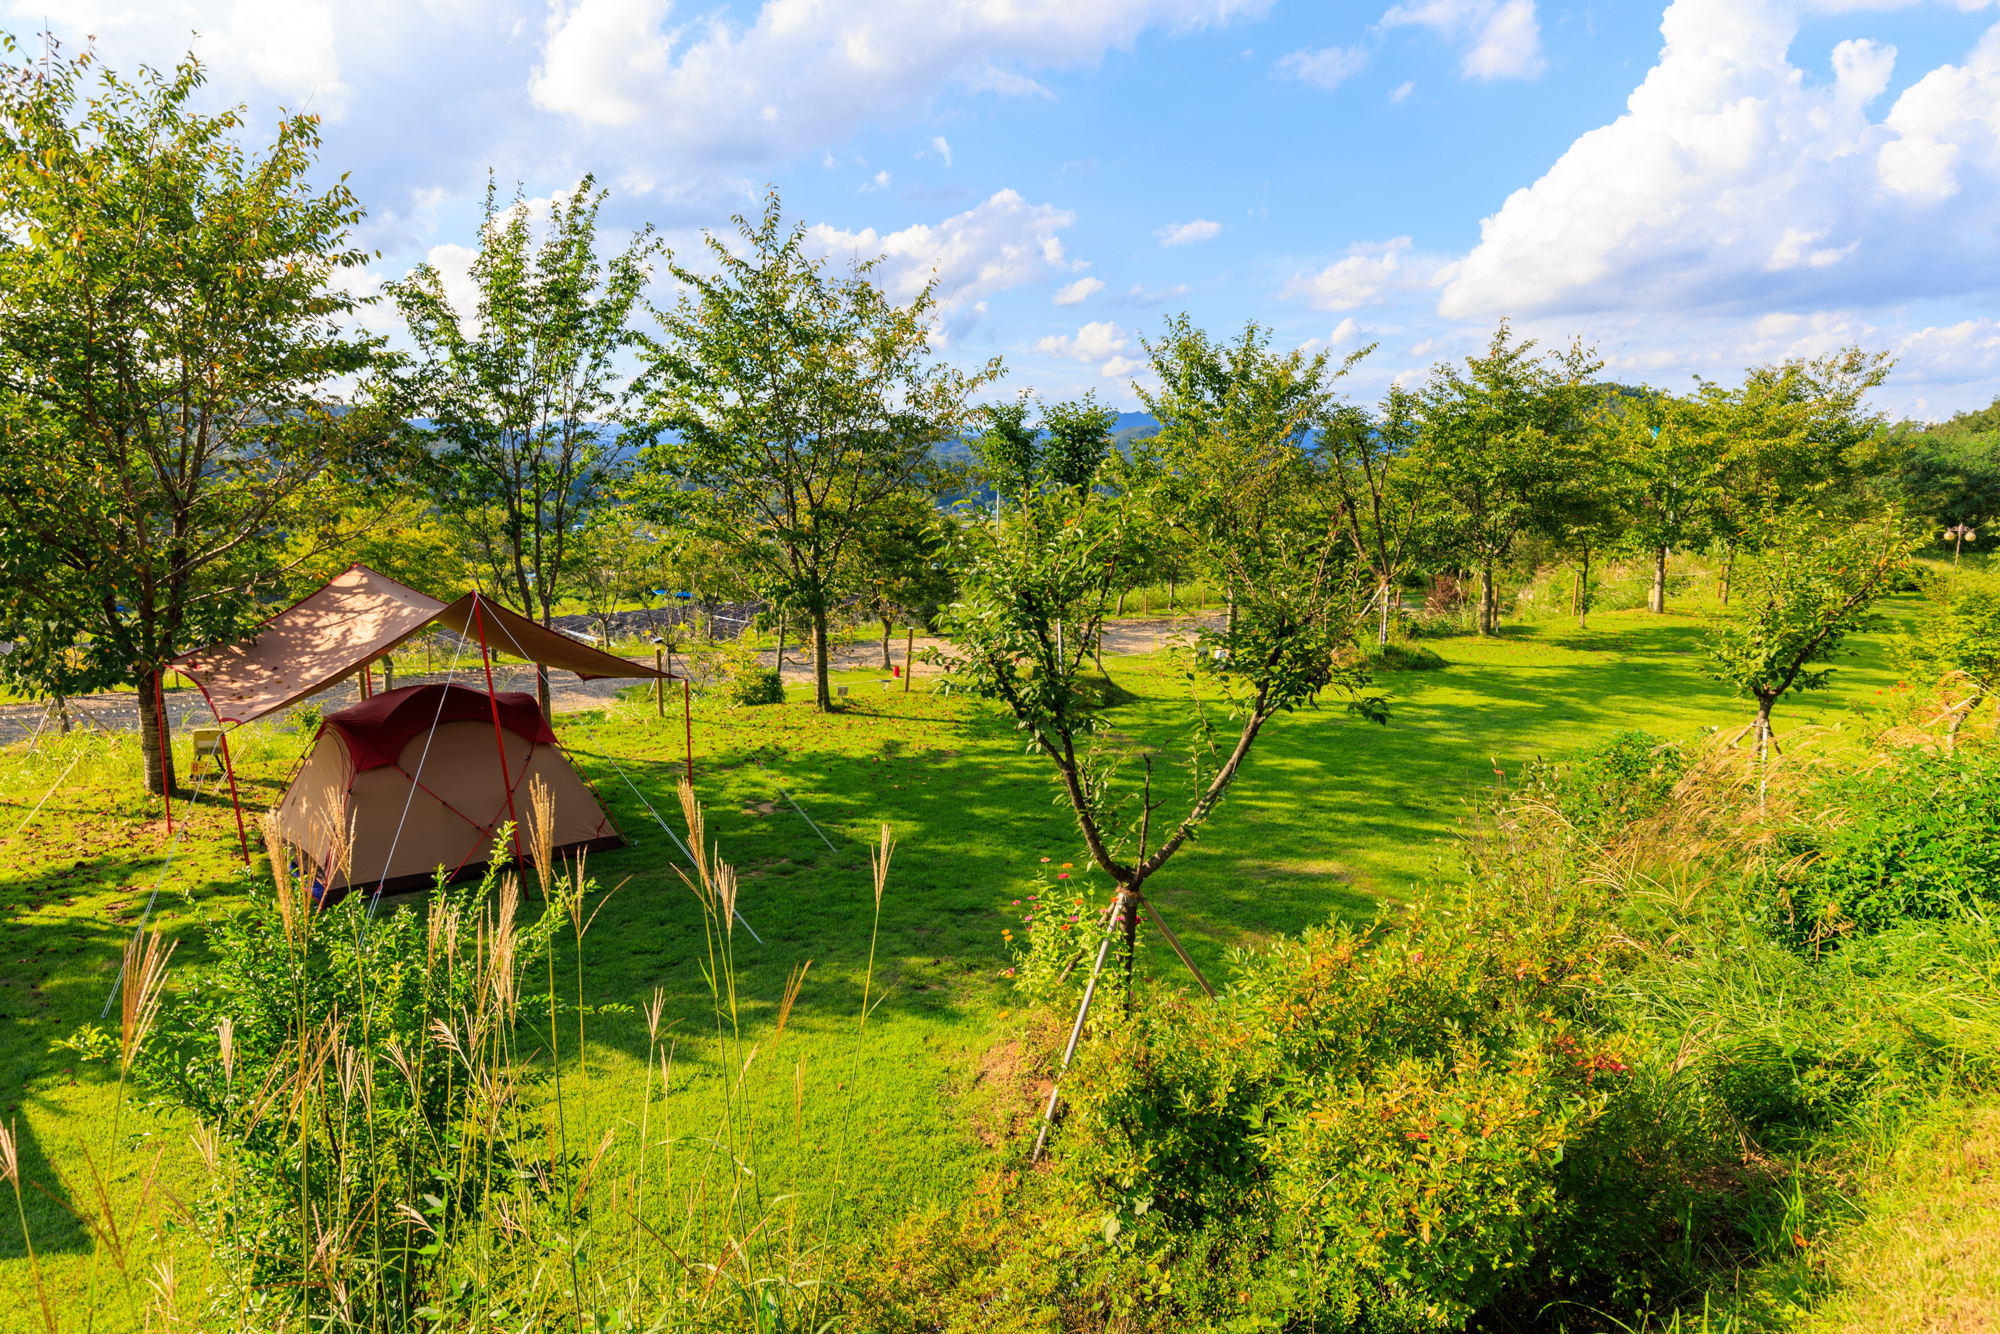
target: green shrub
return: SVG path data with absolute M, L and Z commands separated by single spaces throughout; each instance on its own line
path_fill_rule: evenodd
M 1391 639 L 1387 644 L 1369 646 L 1368 657 L 1372 668 L 1381 671 L 1423 671 L 1443 669 L 1448 666 L 1447 660 L 1435 652 L 1419 644 Z
M 780 672 L 775 670 L 752 667 L 733 674 L 730 679 L 730 698 L 737 706 L 752 706 L 784 703 L 785 691 Z
M 1851 932 L 1875 932 L 1906 920 L 1944 921 L 1985 915 L 2000 903 L 2000 758 L 1983 752 L 1944 753 L 1915 748 L 1892 753 L 1871 767 L 1823 778 L 1817 785 L 1797 829 L 1810 864 L 1804 871 L 1773 880 L 1783 926 L 1801 941 L 1819 941 Z
M 1555 777 L 1558 807 L 1577 828 L 1592 835 L 1611 833 L 1658 813 L 1687 769 L 1681 747 L 1638 729 L 1623 729 L 1581 754 Z

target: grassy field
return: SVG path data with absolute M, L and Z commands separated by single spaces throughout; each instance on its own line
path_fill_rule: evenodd
M 696 786 L 722 854 L 745 874 L 740 910 L 763 942 L 734 937 L 748 1041 L 767 1035 L 789 970 L 811 960 L 780 1067 L 761 1072 L 751 1097 L 792 1135 L 772 1137 L 762 1191 L 811 1190 L 836 1139 L 853 1146 L 832 1240 L 970 1189 L 1025 1122 L 1023 1091 L 1005 1056 L 1022 1034 L 1006 982 L 1003 931 L 1041 864 L 1086 861 L 1046 768 L 987 703 L 878 687 L 876 673 L 851 673 L 845 710 L 817 717 L 805 703 L 696 713 Z M 1394 719 L 1380 728 L 1326 707 L 1275 721 L 1222 813 L 1154 885 L 1155 896 L 1205 972 L 1228 975 L 1227 951 L 1337 915 L 1363 919 L 1456 867 L 1454 840 L 1467 805 L 1538 757 L 1557 761 L 1623 727 L 1674 737 L 1747 722 L 1748 710 L 1702 672 L 1698 615 L 1599 615 L 1585 633 L 1554 621 L 1511 627 L 1500 640 L 1434 640 L 1448 668 L 1384 677 Z M 108 1141 L 117 1092 L 104 1071 L 51 1044 L 99 1016 L 119 951 L 158 881 L 156 920 L 180 944 L 175 969 L 200 966 L 202 918 L 230 910 L 265 870 L 242 868 L 227 803 L 176 804 L 187 836 L 171 843 L 158 805 L 136 795 L 136 746 L 79 735 L 29 756 L 13 751 L 0 762 L 0 1115 L 19 1124 L 29 1230 L 59 1311 L 75 1313 L 92 1282 L 89 1235 L 70 1210 L 89 1212 L 102 1187 L 138 1240 L 122 1268 L 104 1260 L 94 1279 L 109 1329 L 132 1325 L 143 1296 L 152 1229 L 196 1183 L 199 1162 L 172 1116 L 127 1111 L 117 1154 Z M 693 1036 L 711 1027 L 696 906 L 672 869 L 678 857 L 638 794 L 675 823 L 682 724 L 636 704 L 558 719 L 558 733 L 633 842 L 591 861 L 606 900 L 584 945 L 583 980 L 591 1002 L 636 1006 L 662 988 L 667 1032 L 689 1038 L 676 1124 L 702 1124 L 717 1103 L 723 1067 Z M 624 1154 L 649 1044 L 645 1020 L 633 1012 L 594 1019 L 573 1140 L 615 1128 Z M 1116 744 L 1181 754 L 1187 731 L 1184 691 L 1164 656 L 1109 659 L 1112 677 L 1137 697 L 1112 715 Z M 1779 728 L 1855 726 L 1895 683 L 1874 634 L 1840 667 L 1833 690 L 1781 706 Z M 283 789 L 304 737 L 252 731 L 238 747 L 244 805 L 260 811 Z M 855 1024 L 872 937 L 867 844 L 885 821 L 900 841 L 882 907 L 866 1043 L 856 1054 Z M 0 1331 L 42 1327 L 18 1224 L 0 1225 Z M 24 834 L 12 832 L 73 760 L 77 764 Z M 183 1256 L 182 1292 L 199 1292 L 201 1256 Z M 1145 966 L 1171 982 L 1180 966 L 1158 947 Z M 793 1116 L 795 1068 L 809 1091 Z

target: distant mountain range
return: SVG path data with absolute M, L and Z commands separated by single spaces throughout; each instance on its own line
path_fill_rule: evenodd
M 1159 434 L 1160 425 L 1150 414 L 1141 412 L 1120 412 L 1112 430 L 1113 444 L 1122 452 L 1128 452 L 1132 442 Z M 934 452 L 940 460 L 951 463 L 969 464 L 975 460 L 967 438 L 960 436 L 941 443 Z

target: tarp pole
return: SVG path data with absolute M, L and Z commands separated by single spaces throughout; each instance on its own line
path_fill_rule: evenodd
M 505 755 L 504 741 L 497 706 L 497 696 L 494 691 L 490 659 L 483 623 L 483 615 L 480 609 L 483 597 L 475 590 L 473 605 L 475 624 L 481 643 L 482 658 L 500 761 L 500 772 L 506 791 L 510 821 L 513 827 L 516 863 L 521 861 L 519 821 L 515 811 L 512 781 Z
M 166 833 L 171 836 L 173 828 L 169 771 L 170 757 L 170 733 L 167 727 L 163 690 L 163 669 L 155 669 L 156 715 L 156 731 L 159 739 L 162 792 L 166 813 Z
M 684 677 L 684 717 L 686 756 L 686 777 L 691 787 L 693 780 L 691 719 L 691 686 L 689 680 Z
M 239 842 L 245 866 L 248 867 L 251 863 L 247 847 L 247 838 L 236 784 L 234 779 L 233 764 L 229 748 L 226 728 L 221 733 L 222 756 L 225 770 L 229 780 L 232 801 L 239 832 Z

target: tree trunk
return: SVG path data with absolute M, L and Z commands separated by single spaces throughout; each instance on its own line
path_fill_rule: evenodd
M 1175 596 L 1177 585 L 1177 577 L 1170 577 L 1168 588 L 1168 602 L 1169 610 L 1174 609 L 1175 603 Z
M 1236 591 L 1233 578 L 1226 584 L 1227 610 L 1227 632 L 1232 638 L 1237 625 L 1237 614 Z
M 1140 907 L 1135 896 L 1123 900 L 1124 917 L 1121 924 L 1123 932 L 1126 1012 L 1129 1017 L 1134 999 L 1134 976 L 1136 960 L 1136 937 Z
M 812 624 L 816 710 L 822 712 L 831 711 L 832 699 L 828 679 L 828 633 L 827 614 L 824 608 L 816 608 L 812 613 Z
M 1381 602 L 1378 627 L 1378 648 L 1386 648 L 1387 640 L 1387 630 L 1389 614 L 1390 586 L 1389 582 L 1385 577 L 1380 583 L 1379 593 Z
M 774 669 L 778 671 L 782 680 L 783 658 L 783 650 L 788 630 L 788 614 L 785 609 L 781 609 L 779 614 L 777 634 L 777 649 L 774 660 Z
M 1667 547 L 1663 544 L 1654 548 L 1654 562 L 1652 583 L 1649 597 L 1648 610 L 1656 614 L 1663 614 L 1666 609 L 1666 573 Z
M 1118 595 L 1115 615 L 1122 617 L 1127 594 L 1126 590 L 1121 590 Z
M 386 656 L 382 660 L 384 671 L 384 693 L 393 692 L 395 688 L 393 659 Z
M 882 642 L 882 654 L 883 670 L 893 670 L 893 662 L 891 652 L 892 621 L 890 617 L 885 616 L 881 618 L 883 631 Z
M 551 719 L 550 688 L 547 665 L 538 663 L 535 666 L 538 702 L 544 719 Z
M 171 737 L 161 714 L 162 701 L 160 675 L 156 672 L 144 675 L 138 683 L 140 735 L 146 791 L 152 795 L 166 795 L 170 790 L 178 791 L 170 744 L 163 758 L 161 743 L 164 733 Z
M 1581 611 L 1582 583 L 1580 570 L 1573 573 L 1572 608 L 1572 615 L 1578 615 Z
M 1725 563 L 1722 574 L 1720 593 L 1720 602 L 1723 607 L 1728 605 L 1735 550 L 1734 545 L 1730 543 L 1726 548 Z
M 1489 559 L 1482 564 L 1480 572 L 1480 587 L 1477 617 L 1477 632 L 1483 636 L 1489 636 L 1497 633 L 1497 600 L 1492 563 Z
M 1588 548 L 1584 548 L 1582 562 L 1578 580 L 1577 621 L 1580 630 L 1587 628 L 1587 618 L 1590 593 L 1589 579 L 1590 555 Z
M 1768 785 L 1768 760 L 1771 743 L 1770 714 L 1775 697 L 1760 700 L 1756 724 L 1758 775 L 1758 795 L 1760 812 L 1765 808 Z

